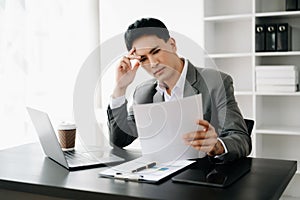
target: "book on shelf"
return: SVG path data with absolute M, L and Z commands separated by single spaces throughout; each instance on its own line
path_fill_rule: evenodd
M 298 84 L 296 85 L 258 85 L 256 86 L 256 90 L 259 92 L 294 92 L 298 91 Z
M 297 79 L 299 75 L 299 72 L 297 71 L 277 70 L 279 71 L 259 71 L 261 72 L 256 71 L 256 78 L 286 78 Z
M 257 66 L 256 69 L 256 77 L 257 79 L 268 78 L 288 78 L 298 80 L 299 72 L 299 70 L 297 66 L 291 65 L 277 65 L 279 66 L 273 65 L 274 66 L 270 65 L 268 66 L 266 65 L 262 66 Z
M 299 78 L 295 77 L 296 78 L 269 78 L 261 77 L 257 77 L 256 80 L 256 84 L 259 85 L 295 85 L 299 83 Z
M 299 71 L 299 68 L 297 66 L 293 65 L 260 65 L 256 66 L 256 71 L 266 71 L 281 70 L 289 71 L 291 70 L 295 71 Z

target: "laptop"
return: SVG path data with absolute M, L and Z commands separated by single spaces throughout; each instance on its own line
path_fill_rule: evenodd
M 226 164 L 216 164 L 211 162 L 208 157 L 204 157 L 206 158 L 199 159 L 195 165 L 183 172 L 179 174 L 172 178 L 172 182 L 195 184 L 207 186 L 218 187 L 224 188 L 229 186 L 240 179 L 251 170 L 252 160 L 251 158 L 242 158 L 234 162 Z
M 39 140 L 44 152 L 48 157 L 69 170 L 73 170 L 86 168 L 113 163 L 115 162 L 124 161 L 124 159 L 115 155 L 110 152 L 110 149 L 106 149 L 104 150 L 97 148 L 86 150 L 87 149 L 79 150 L 75 149 L 71 151 L 63 151 L 59 143 L 58 139 L 56 135 L 49 117 L 47 113 L 37 110 L 33 108 L 27 107 L 27 110 L 29 114 L 35 128 L 38 134 Z

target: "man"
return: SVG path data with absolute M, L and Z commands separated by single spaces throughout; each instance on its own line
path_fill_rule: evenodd
M 187 145 L 189 145 L 198 150 L 206 152 L 207 155 L 218 159 L 222 162 L 228 162 L 248 155 L 251 151 L 251 139 L 247 132 L 246 125 L 235 100 L 232 79 L 229 75 L 212 69 L 202 68 L 197 68 L 185 58 L 180 58 L 177 54 L 177 48 L 175 39 L 169 36 L 169 32 L 165 25 L 160 20 L 152 18 L 143 18 L 130 25 L 125 34 L 125 41 L 129 54 L 123 57 L 117 67 L 116 74 L 116 85 L 111 98 L 111 102 L 108 108 L 108 121 L 110 133 L 110 142 L 119 147 L 125 147 L 134 141 L 138 136 L 134 116 L 132 109 L 127 113 L 127 101 L 125 98 L 126 89 L 133 81 L 139 67 L 144 68 L 154 79 L 145 82 L 136 88 L 133 96 L 134 104 L 154 103 L 164 101 L 170 101 L 201 93 L 203 101 L 203 120 L 199 120 L 195 123 L 205 128 L 184 134 L 183 139 Z

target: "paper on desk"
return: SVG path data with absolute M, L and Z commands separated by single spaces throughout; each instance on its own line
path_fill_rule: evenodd
M 163 163 L 157 163 L 157 165 L 151 168 L 140 171 L 135 173 L 131 173 L 132 170 L 151 162 L 153 162 L 154 161 L 150 159 L 145 157 L 141 157 L 134 160 L 115 166 L 109 168 L 105 170 L 99 172 L 99 175 L 102 177 L 117 179 L 130 180 L 128 181 L 150 182 L 154 182 L 152 183 L 159 181 L 164 178 L 189 165 L 195 162 L 196 161 L 182 160 L 178 160 L 173 162 Z
M 134 105 L 133 109 L 137 126 L 138 133 L 142 149 L 143 156 L 150 157 L 161 162 L 168 162 L 174 160 L 181 160 L 193 158 L 204 157 L 205 153 L 197 150 L 188 145 L 184 144 L 182 137 L 183 134 L 201 129 L 202 127 L 196 124 L 196 120 L 203 119 L 202 104 L 202 98 L 200 94 L 174 101 L 157 103 Z

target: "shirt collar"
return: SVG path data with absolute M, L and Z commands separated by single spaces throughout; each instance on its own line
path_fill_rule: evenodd
M 184 64 L 183 69 L 180 76 L 175 85 L 172 91 L 172 93 L 177 90 L 181 91 L 182 95 L 183 94 L 184 86 L 186 78 L 187 71 L 188 65 L 188 61 L 185 57 L 184 60 Z M 166 85 L 164 83 L 160 83 L 158 80 L 158 85 L 157 85 L 156 89 L 162 96 L 166 91 Z

